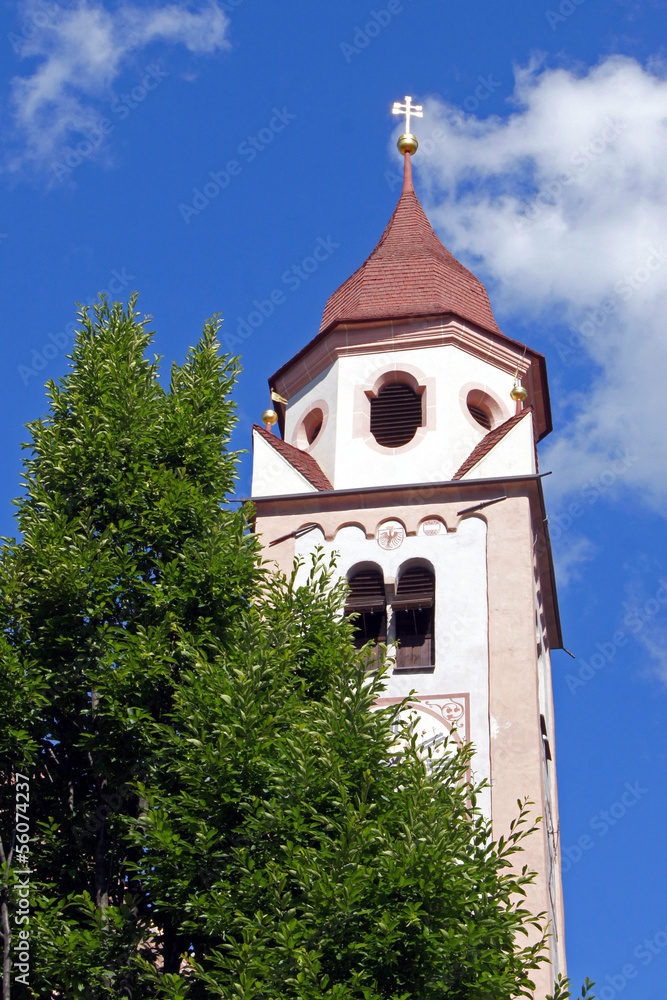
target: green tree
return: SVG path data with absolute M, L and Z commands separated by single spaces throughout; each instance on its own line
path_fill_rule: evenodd
M 472 749 L 452 744 L 440 758 L 421 759 L 414 735 L 401 724 L 398 709 L 372 710 L 383 684 L 381 674 L 368 674 L 353 646 L 348 625 L 331 627 L 344 598 L 317 560 L 304 587 L 279 579 L 246 617 L 245 633 L 232 648 L 220 648 L 215 659 L 199 658 L 179 689 L 171 724 L 160 727 L 171 773 L 155 761 L 155 779 L 142 790 L 148 805 L 137 823 L 137 841 L 145 846 L 140 875 L 156 900 L 181 916 L 185 962 L 180 976 L 169 979 L 153 972 L 156 995 L 174 998 L 241 997 L 245 1000 L 339 998 L 488 998 L 532 996 L 530 974 L 539 961 L 541 943 L 517 945 L 516 936 L 541 923 L 522 907 L 524 889 L 532 875 L 509 867 L 530 829 L 524 809 L 506 839 L 494 845 L 488 824 L 476 808 L 476 792 L 466 779 Z
M 19 768 L 31 775 L 32 960 L 28 987 L 12 985 L 12 996 L 46 998 L 282 998 L 440 998 L 486 1000 L 532 995 L 531 975 L 542 958 L 539 917 L 527 913 L 522 898 L 531 874 L 515 867 L 522 840 L 532 829 L 524 806 L 507 838 L 494 844 L 467 777 L 471 748 L 451 745 L 439 760 L 423 760 L 397 709 L 372 708 L 383 683 L 353 647 L 351 625 L 339 618 L 344 596 L 319 557 L 305 585 L 266 573 L 250 525 L 251 511 L 228 504 L 237 459 L 227 448 L 234 421 L 230 392 L 238 364 L 219 355 L 215 320 L 164 389 L 156 361 L 145 356 L 152 340 L 131 299 L 128 309 L 102 301 L 92 316 L 84 309 L 68 376 L 48 386 L 49 414 L 30 425 L 25 494 L 17 504 L 22 541 L 7 540 L 0 561 L 3 687 L 8 703 L 0 749 L 6 803 Z M 11 859 L 4 850 L 4 913 L 15 904 Z M 12 844 L 10 806 L 1 816 L 3 844 Z M 564 981 L 555 996 L 569 995 Z
M 168 955 L 171 929 L 163 924 L 130 866 L 141 851 L 126 838 L 124 822 L 141 808 L 133 784 L 144 773 L 155 750 L 150 724 L 169 713 L 180 673 L 187 665 L 189 644 L 205 634 L 222 642 L 246 607 L 260 573 L 245 514 L 222 503 L 234 485 L 236 458 L 226 450 L 234 420 L 229 391 L 238 370 L 235 361 L 218 357 L 217 322 L 210 322 L 183 365 L 173 367 L 168 391 L 159 382 L 157 360 L 145 356 L 153 337 L 135 311 L 134 298 L 127 309 L 101 302 L 92 315 L 83 309 L 69 372 L 58 384 L 48 382 L 49 414 L 31 424 L 24 495 L 17 503 L 22 541 L 6 540 L 0 563 L 3 686 L 13 707 L 0 740 L 4 783 L 3 843 L 11 843 L 10 788 L 16 768 L 31 765 L 31 819 L 33 836 L 34 964 L 31 976 L 33 995 L 80 995 L 60 975 L 60 963 L 76 963 L 82 983 L 101 981 L 105 993 L 92 984 L 88 996 L 121 996 L 131 958 L 149 926 L 158 928 Z M 47 696 L 41 710 L 26 710 L 38 691 Z

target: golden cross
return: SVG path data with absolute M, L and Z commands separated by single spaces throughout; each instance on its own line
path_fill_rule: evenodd
M 406 95 L 404 105 L 399 102 L 394 102 L 392 109 L 392 114 L 405 114 L 406 118 L 406 125 L 405 129 L 406 133 L 410 134 L 410 118 L 414 116 L 419 118 L 423 117 L 423 106 L 412 105 L 412 98 Z

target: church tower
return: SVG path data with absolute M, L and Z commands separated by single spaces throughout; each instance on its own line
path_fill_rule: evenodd
M 404 186 L 396 208 L 375 250 L 327 301 L 319 332 L 268 380 L 275 405 L 254 428 L 252 498 L 265 555 L 289 575 L 297 555 L 308 563 L 316 546 L 338 554 L 337 570 L 349 583 L 348 611 L 358 612 L 358 643 L 387 643 L 391 661 L 383 703 L 398 702 L 415 691 L 410 704 L 423 742 L 435 751 L 450 728 L 475 745 L 474 778 L 489 780 L 481 805 L 492 821 L 495 839 L 508 832 L 519 799 L 528 798 L 544 822 L 527 842 L 521 860 L 539 874 L 526 902 L 533 912 L 547 912 L 551 924 L 550 963 L 536 973 L 536 997 L 542 1000 L 565 965 L 550 649 L 562 647 L 553 566 L 536 445 L 552 428 L 545 357 L 499 331 L 484 285 L 441 244 L 412 188 L 411 157 L 418 147 L 408 119 L 421 112 L 407 100 L 394 108 L 407 115 L 407 128 L 398 145 L 404 157 Z

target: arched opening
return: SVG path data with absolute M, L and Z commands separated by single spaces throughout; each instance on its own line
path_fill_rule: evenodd
M 475 422 L 485 430 L 489 431 L 499 423 L 502 422 L 503 415 L 497 402 L 486 392 L 478 387 L 469 391 L 466 398 L 466 404 L 468 412 Z
M 349 591 L 345 607 L 345 615 L 355 613 L 354 628 L 354 645 L 359 649 L 371 641 L 376 659 L 379 659 L 379 645 L 386 642 L 387 620 L 384 581 L 381 570 L 372 568 L 351 569 L 348 579 Z
M 308 444 L 312 444 L 320 433 L 323 422 L 323 414 L 321 409 L 316 407 L 304 418 L 304 431 Z
M 433 573 L 428 567 L 414 566 L 408 568 L 401 574 L 392 607 L 394 617 L 395 637 L 398 647 L 396 655 L 396 669 L 415 669 L 435 666 L 434 615 L 435 581 Z
M 492 422 L 491 414 L 488 411 L 483 405 L 468 401 L 468 410 L 475 421 L 487 430 L 491 430 Z
M 324 423 L 325 415 L 321 407 L 315 406 L 305 415 L 298 427 L 295 438 L 296 446 L 304 450 L 314 443 L 319 436 Z
M 370 429 L 377 443 L 385 447 L 399 447 L 408 443 L 413 439 L 417 430 L 423 424 L 421 395 L 405 382 L 392 381 L 384 384 L 379 390 L 378 395 L 370 400 Z

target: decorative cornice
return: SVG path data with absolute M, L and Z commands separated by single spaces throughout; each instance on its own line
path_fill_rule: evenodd
M 543 356 L 501 333 L 494 334 L 454 317 L 435 317 L 415 320 L 394 320 L 385 322 L 342 324 L 317 336 L 269 380 L 271 386 L 289 399 L 302 390 L 322 372 L 341 357 L 447 346 L 455 346 L 509 374 L 517 372 L 528 392 L 528 397 L 534 409 L 539 440 L 548 434 L 552 426 L 545 360 Z
M 511 498 L 527 498 L 532 512 L 532 524 L 535 537 L 534 554 L 543 592 L 543 598 L 548 624 L 551 648 L 562 648 L 562 638 L 549 529 L 541 480 L 548 473 L 466 480 L 451 480 L 447 482 L 381 486 L 262 497 L 248 498 L 254 504 L 257 520 L 278 518 L 287 525 L 298 527 L 304 518 L 311 523 L 334 512 L 343 513 L 347 523 L 365 521 L 361 511 L 385 508 L 394 512 L 401 507 L 421 507 L 431 515 L 436 505 L 454 503 L 453 515 L 443 516 L 448 530 L 454 530 L 465 517 L 481 517 L 486 520 L 495 505 Z

